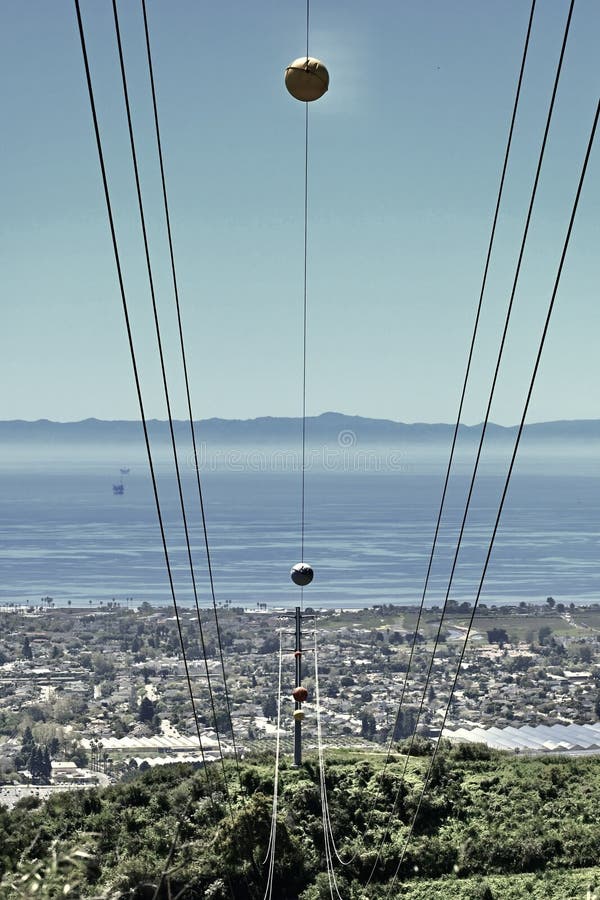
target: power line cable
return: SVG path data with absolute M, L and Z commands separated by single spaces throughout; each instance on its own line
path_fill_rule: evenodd
M 230 796 L 219 724 L 211 681 L 200 609 L 179 463 L 160 328 L 145 219 L 129 96 L 119 24 L 117 1 L 113 0 L 113 11 L 127 121 L 145 255 L 160 364 L 177 484 L 196 614 L 207 681 L 211 709 L 222 771 L 224 789 L 230 814 L 233 822 L 233 809 Z M 159 156 L 163 189 L 163 199 L 167 200 L 162 151 Z M 206 521 L 201 497 L 202 516 L 207 554 L 210 562 L 210 553 L 207 537 Z M 184 354 L 183 332 L 178 301 L 176 305 L 181 346 Z M 171 232 L 168 228 L 172 275 L 174 271 L 174 254 L 172 248 Z M 239 782 L 242 788 L 241 776 L 236 748 L 235 759 Z M 152 94 L 156 126 L 158 123 L 157 108 L 155 102 L 155 89 Z M 227 707 L 233 743 L 234 739 L 230 706 Z M 258 869 L 252 853 L 249 861 L 258 876 Z M 211 566 L 211 582 L 215 611 L 214 583 Z M 201 491 L 196 453 L 197 484 Z M 186 384 L 188 401 L 190 397 L 186 366 Z M 229 702 L 225 678 L 224 688 Z M 193 431 L 193 424 L 190 411 L 190 423 Z M 224 658 L 221 658 L 224 674 Z M 154 87 L 153 77 L 150 86 Z M 147 22 L 145 17 L 145 35 Z M 248 889 L 249 885 L 244 875 Z
M 317 622 L 316 616 L 314 624 L 315 630 L 314 636 L 315 646 L 315 691 L 317 726 L 317 742 L 322 801 L 324 813 L 324 820 L 327 830 L 329 855 L 332 862 L 334 856 L 343 867 L 351 864 L 358 854 L 358 850 L 347 860 L 342 857 L 338 849 L 333 832 L 326 783 L 324 748 L 322 739 L 320 690 L 319 686 L 318 663 Z
M 186 679 L 203 766 L 204 775 L 210 791 L 211 804 L 215 805 L 214 788 L 203 746 L 193 689 L 175 590 L 159 496 L 147 424 L 135 351 L 118 245 L 102 145 L 83 25 L 79 0 L 74 0 L 88 92 L 108 218 L 122 304 L 142 425 L 163 549 Z M 227 795 L 230 814 L 233 817 L 226 779 L 222 781 Z M 233 892 L 228 878 L 229 889 L 233 898 Z
M 279 779 L 280 738 L 281 722 L 282 675 L 282 659 L 283 655 L 282 636 L 282 631 L 280 628 L 279 640 L 278 684 L 277 701 L 277 717 L 274 780 L 272 814 L 269 841 L 263 865 L 269 860 L 269 866 L 264 900 L 271 900 L 272 896 L 276 853 L 276 840 L 278 801 Z
M 211 797 L 213 804 L 212 784 L 201 738 L 199 720 L 197 712 L 177 601 L 160 502 L 146 418 L 127 302 L 110 195 L 92 83 L 84 29 L 81 14 L 79 0 L 74 0 L 93 124 L 113 249 L 131 359 L 152 485 L 169 584 L 175 616 L 185 674 L 203 765 L 206 781 L 211 790 Z
M 310 0 L 307 0 L 306 5 L 306 55 L 307 61 L 309 58 L 309 42 L 310 20 Z
M 241 783 L 239 759 L 232 719 L 231 704 L 227 681 L 221 632 L 218 615 L 211 555 L 209 544 L 207 524 L 195 433 L 190 387 L 184 338 L 170 216 L 157 103 L 152 55 L 146 5 L 146 0 L 141 0 L 149 75 L 151 88 L 153 112 L 161 178 L 162 192 L 168 243 L 181 352 L 190 431 L 192 443 L 197 486 L 201 516 L 209 580 L 215 623 L 218 650 L 223 680 L 225 700 L 238 779 Z
M 304 159 L 304 223 L 303 246 L 303 340 L 302 363 L 302 427 L 301 450 L 301 562 L 304 562 L 305 534 L 305 483 L 306 461 L 306 390 L 307 368 L 307 303 L 308 295 L 307 286 L 308 264 L 308 190 L 309 168 L 309 103 L 305 101 L 305 136 Z M 306 57 L 308 65 L 309 50 L 310 0 L 306 0 Z M 301 587 L 301 608 L 303 611 L 303 598 L 304 588 Z
M 597 105 L 583 164 L 581 170 L 577 189 L 547 313 L 521 418 L 512 454 L 482 572 L 455 674 L 440 730 L 440 740 L 446 724 L 452 700 L 457 684 L 490 560 L 520 443 L 552 315 L 579 202 L 597 127 L 600 110 L 600 100 Z M 440 744 L 439 740 L 435 745 L 416 809 L 411 822 L 400 859 L 388 891 L 390 897 L 406 854 L 407 848 L 413 833 Z
M 192 802 L 192 798 L 189 798 L 186 802 L 182 811 L 177 820 L 175 832 L 162 868 L 161 873 L 151 900 L 158 900 L 164 881 L 168 876 L 172 861 L 175 854 L 183 821 L 188 812 Z
M 444 621 L 448 606 L 450 594 L 474 489 L 494 396 L 513 308 L 517 287 L 534 205 L 560 78 L 575 0 L 571 0 L 553 86 L 551 98 L 524 228 L 497 358 L 481 434 L 474 465 L 447 587 L 424 685 L 421 696 L 416 720 L 409 746 L 402 774 L 399 781 L 392 810 L 389 816 L 387 827 L 380 841 L 377 854 L 367 884 L 371 881 L 376 870 L 384 843 L 387 839 L 405 776 L 408 764 L 417 734 L 417 730 L 423 711 Z
M 407 665 L 403 680 L 397 712 L 388 746 L 385 762 L 380 775 L 375 796 L 372 802 L 363 835 L 368 832 L 383 780 L 390 761 L 397 728 L 399 723 L 417 642 L 418 633 L 422 618 L 435 553 L 437 545 L 455 451 L 478 330 L 497 225 L 518 107 L 532 28 L 536 0 L 532 0 L 513 108 L 490 235 L 468 357 L 452 439 L 451 446 L 430 554 L 421 598 Z
M 168 418 L 170 436 L 188 561 L 206 674 L 210 702 L 228 805 L 231 811 L 231 804 L 224 761 L 224 757 L 216 708 L 208 664 L 204 634 L 201 618 L 193 559 L 178 456 L 164 355 L 148 239 L 132 118 L 116 0 L 112 4 L 121 76 L 136 189 L 146 264 L 159 357 L 162 381 Z
M 184 821 L 195 798 L 191 795 L 187 800 L 178 816 L 173 837 L 152 896 L 152 900 L 159 900 L 163 884 L 166 880 L 167 897 L 173 900 L 183 897 L 188 891 L 193 883 L 194 878 L 183 886 L 176 894 L 172 895 L 170 879 L 172 875 L 182 869 L 186 864 L 185 859 L 172 866 L 173 859 L 178 848 L 179 840 Z M 225 877 L 231 898 L 235 900 L 230 875 L 226 873 Z
M 317 727 L 317 738 L 319 769 L 319 775 L 324 845 L 325 858 L 329 889 L 331 900 L 342 900 L 338 887 L 333 860 L 334 855 L 339 859 L 332 833 L 327 794 L 321 720 L 321 712 L 318 670 L 318 652 L 317 623 L 315 616 L 314 629 L 314 655 L 315 677 L 315 692 Z

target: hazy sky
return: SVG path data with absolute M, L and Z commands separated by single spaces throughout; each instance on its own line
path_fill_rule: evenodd
M 454 420 L 479 288 L 529 10 L 527 0 L 383 0 L 379 2 L 312 0 L 311 49 L 330 69 L 331 87 L 325 98 L 311 106 L 310 177 L 308 413 L 330 410 L 408 421 Z M 295 0 L 211 3 L 149 0 L 149 18 L 196 418 L 296 415 L 300 412 L 304 108 L 285 92 L 284 66 L 304 52 L 304 4 Z M 1 158 L 2 419 L 134 418 L 138 415 L 72 1 L 3 0 L 0 6 L 0 77 L 3 89 Z M 505 424 L 518 421 L 600 87 L 600 4 L 595 0 L 577 0 L 502 379 L 492 418 Z M 595 146 L 529 420 L 599 417 L 600 146 Z M 481 420 L 513 273 L 568 7 L 567 0 L 538 0 L 531 50 L 465 422 Z M 84 0 L 82 5 L 148 415 L 165 418 L 109 0 Z M 121 19 L 175 414 L 185 417 L 139 2 L 121 0 Z

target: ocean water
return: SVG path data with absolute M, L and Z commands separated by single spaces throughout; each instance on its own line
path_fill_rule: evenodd
M 113 496 L 114 466 L 73 468 L 61 463 L 45 468 L 16 464 L 0 469 L 0 602 L 35 602 L 49 594 L 57 605 L 83 606 L 112 599 L 168 605 L 171 598 L 150 480 L 143 464 L 124 476 L 125 494 Z M 306 483 L 305 559 L 315 567 L 315 581 L 304 592 L 305 605 L 359 607 L 382 603 L 413 603 L 420 600 L 440 497 L 444 466 L 425 470 L 308 472 Z M 499 604 L 523 600 L 541 602 L 550 595 L 565 603 L 600 601 L 600 478 L 562 471 L 540 474 L 535 466 L 514 476 L 481 598 L 482 602 Z M 289 568 L 300 559 L 300 480 L 298 472 L 208 471 L 203 482 L 217 602 L 254 607 L 258 603 L 292 606 L 299 601 L 299 589 L 289 581 Z M 477 589 L 504 477 L 486 470 L 475 491 L 451 594 L 457 601 L 472 600 Z M 159 471 L 159 486 L 178 603 L 191 603 L 193 596 L 175 481 L 167 466 Z M 443 602 L 468 483 L 463 471 L 452 480 L 431 578 L 427 604 Z M 194 477 L 187 469 L 183 479 L 200 603 L 209 604 L 206 558 Z

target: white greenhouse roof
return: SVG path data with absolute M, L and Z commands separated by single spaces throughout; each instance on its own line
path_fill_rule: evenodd
M 482 743 L 494 749 L 551 752 L 596 750 L 600 752 L 600 722 L 592 724 L 568 725 L 508 726 L 504 728 L 493 727 L 451 728 L 444 729 L 443 736 L 455 742 Z

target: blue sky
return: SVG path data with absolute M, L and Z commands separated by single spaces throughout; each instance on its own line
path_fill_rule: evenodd
M 329 410 L 408 421 L 452 421 L 456 415 L 529 10 L 526 0 L 343 3 L 312 0 L 311 52 L 331 70 L 330 93 L 311 107 L 308 338 L 308 413 Z M 149 0 L 149 16 L 195 416 L 245 417 L 300 414 L 304 109 L 285 92 L 282 73 L 287 63 L 304 52 L 304 4 L 287 0 L 212 4 Z M 3 304 L 0 419 L 136 418 L 138 414 L 72 3 L 5 0 L 0 7 L 0 59 L 3 99 L 1 261 Z M 506 424 L 518 421 L 600 87 L 600 5 L 594 0 L 577 0 L 558 98 L 493 419 Z M 600 148 L 595 146 L 529 420 L 599 417 Z M 568 8 L 566 0 L 538 0 L 523 99 L 464 421 L 482 420 Z M 83 10 L 148 416 L 165 417 L 131 169 L 110 2 L 84 2 Z M 185 413 L 139 4 L 130 0 L 119 5 L 174 411 L 181 418 Z

